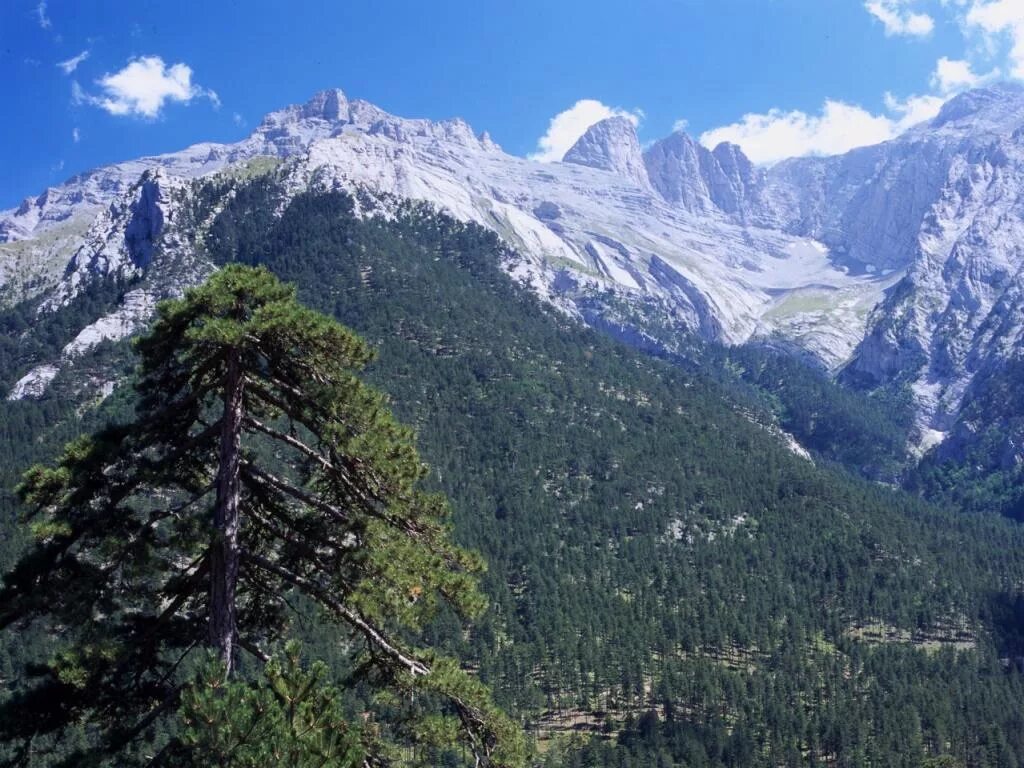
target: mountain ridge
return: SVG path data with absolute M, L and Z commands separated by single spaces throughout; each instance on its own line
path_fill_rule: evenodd
M 438 122 L 397 117 L 337 89 L 321 91 L 307 102 L 269 113 L 248 138 L 231 145 L 199 144 L 179 152 L 117 164 L 82 174 L 0 216 L 0 287 L 9 301 L 47 294 L 49 305 L 68 297 L 88 274 L 141 270 L 131 248 L 148 246 L 146 236 L 129 241 L 104 209 L 127 195 L 120 209 L 137 208 L 141 173 L 159 171 L 163 186 L 179 189 L 146 215 L 173 222 L 175 199 L 192 180 L 273 157 L 293 193 L 307 188 L 361 190 L 373 196 L 417 199 L 494 230 L 525 256 L 517 276 L 566 312 L 596 322 L 630 328 L 671 351 L 687 333 L 731 344 L 756 340 L 803 351 L 859 387 L 908 386 L 917 405 L 920 447 L 940 442 L 954 425 L 976 375 L 998 368 L 1022 348 L 1021 323 L 1013 321 L 1023 280 L 1024 255 L 1016 249 L 1024 184 L 1024 88 L 998 85 L 957 95 L 936 117 L 885 143 L 830 157 L 791 158 L 768 168 L 757 167 L 733 144 L 708 149 L 680 131 L 641 150 L 631 121 L 614 117 L 591 126 L 560 163 L 541 164 L 507 154 L 459 118 Z M 166 246 L 174 243 L 174 224 L 153 236 Z

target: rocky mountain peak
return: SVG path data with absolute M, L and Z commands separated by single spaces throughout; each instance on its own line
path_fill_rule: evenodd
M 665 302 L 681 325 L 728 344 L 758 337 L 782 338 L 872 386 L 896 378 L 911 383 L 923 428 L 947 431 L 977 370 L 997 370 L 1009 351 L 1019 353 L 1024 313 L 1024 219 L 1020 208 L 1024 178 L 1024 87 L 998 84 L 953 98 L 937 117 L 891 141 L 832 157 L 795 158 L 765 169 L 754 166 L 738 146 L 724 142 L 712 150 L 680 131 L 642 150 L 630 119 L 615 116 L 592 125 L 559 163 L 541 164 L 502 153 L 486 134 L 476 134 L 463 120 L 404 119 L 335 89 L 320 92 L 307 101 L 269 114 L 252 135 L 234 144 L 201 144 L 170 154 L 133 160 L 83 173 L 0 215 L 0 285 L 10 296 L 33 297 L 49 291 L 48 306 L 57 306 L 94 275 L 136 275 L 157 266 L 169 251 L 184 259 L 188 241 L 175 233 L 179 201 L 187 198 L 188 181 L 266 155 L 284 160 L 291 190 L 315 183 L 425 200 L 460 218 L 489 226 L 534 261 L 524 268 L 539 291 L 566 305 L 593 300 L 590 291 L 612 286 L 628 298 L 649 296 Z
M 612 116 L 592 125 L 564 156 L 563 162 L 611 171 L 634 182 L 643 189 L 650 186 L 634 124 L 627 118 L 619 116 Z
M 643 155 L 648 176 L 653 186 L 666 201 L 677 204 L 689 211 L 703 211 L 711 207 L 707 181 L 708 172 L 713 162 L 708 151 L 683 131 L 677 131 L 651 145 Z
M 664 199 L 692 212 L 708 212 L 716 209 L 728 214 L 744 213 L 746 202 L 753 196 L 760 175 L 742 151 L 736 144 L 721 143 L 712 152 L 681 130 L 653 144 L 643 155 L 650 182 Z
M 485 130 L 480 134 L 479 139 L 481 146 L 488 151 L 501 151 L 501 147 L 498 143 L 494 141 L 489 132 Z
M 712 154 L 726 174 L 731 177 L 735 177 L 750 182 L 755 176 L 754 165 L 744 153 L 739 145 L 729 142 L 722 142 L 712 150 Z
M 330 121 L 348 120 L 348 99 L 341 89 L 327 89 L 317 93 L 301 107 L 302 118 L 318 118 Z
M 954 97 L 945 103 L 939 113 L 928 126 L 933 129 L 949 126 L 964 128 L 973 132 L 981 130 L 1012 130 L 1024 123 L 1024 86 L 1014 83 L 998 83 L 986 87 L 969 90 Z
M 342 90 L 338 89 L 329 89 L 318 92 L 304 104 L 291 106 L 266 114 L 253 134 L 274 137 L 293 132 L 301 126 L 320 123 L 343 124 L 352 121 L 351 110 L 352 106 Z

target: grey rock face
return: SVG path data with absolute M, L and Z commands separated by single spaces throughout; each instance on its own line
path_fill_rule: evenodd
M 312 188 L 359 190 L 427 201 L 459 218 L 493 228 L 525 257 L 511 272 L 567 311 L 601 326 L 600 313 L 626 337 L 638 337 L 626 326 L 656 309 L 665 325 L 731 344 L 760 337 L 808 351 L 852 382 L 871 387 L 906 382 L 917 403 L 923 437 L 938 440 L 956 424 L 966 396 L 1024 348 L 1024 88 L 998 85 L 964 94 L 948 102 L 937 118 L 889 142 L 833 157 L 792 159 L 768 169 L 755 167 L 736 145 L 723 144 L 711 150 L 678 132 L 641 151 L 633 123 L 617 116 L 592 125 L 559 163 L 541 164 L 505 154 L 485 133 L 478 137 L 464 121 L 405 120 L 334 89 L 267 116 L 250 136 L 233 145 L 201 144 L 176 153 L 113 165 L 79 175 L 0 215 L 0 285 L 18 283 L 48 292 L 44 306 L 57 306 L 94 274 L 135 274 L 188 247 L 176 229 L 177 200 L 191 180 L 265 155 L 279 160 L 289 194 Z M 51 265 L 26 271 L 25 262 Z
M 362 116 L 357 103 L 350 103 L 339 89 L 319 92 L 306 104 L 287 108 L 267 115 L 249 138 L 232 145 L 201 143 L 179 152 L 140 159 L 103 167 L 72 177 L 60 186 L 48 189 L 35 198 L 27 198 L 18 209 L 0 212 L 0 243 L 27 239 L 73 218 L 92 218 L 104 207 L 124 194 L 147 170 L 160 169 L 170 176 L 188 179 L 212 173 L 228 165 L 260 156 L 287 158 L 304 151 L 312 141 L 330 136 L 354 119 L 353 115 Z
M 642 188 L 649 187 L 649 182 L 635 128 L 632 122 L 624 117 L 615 116 L 601 121 L 591 126 L 564 156 L 563 162 L 595 168 L 612 172 L 632 181 Z
M 677 204 L 687 211 L 701 213 L 716 211 L 744 220 L 757 203 L 763 176 L 736 145 L 724 143 L 710 151 L 683 132 L 679 131 L 666 138 L 656 142 L 644 153 L 644 161 L 652 185 L 666 201 Z
M 902 166 L 886 193 L 905 202 L 894 207 L 904 216 L 889 242 L 896 246 L 880 252 L 894 263 L 908 262 L 907 275 L 875 313 L 871 329 L 847 368 L 851 375 L 864 376 L 875 382 L 908 381 L 913 389 L 923 427 L 945 433 L 953 427 L 976 376 L 990 375 L 1024 349 L 1024 144 L 1019 133 L 1024 121 L 1024 92 L 1010 86 L 967 93 L 951 101 L 931 124 L 915 129 L 894 142 L 889 155 Z M 866 235 L 861 241 L 880 243 L 879 235 Z
M 168 201 L 164 199 L 158 179 L 154 175 L 146 174 L 140 184 L 138 198 L 131 206 L 129 219 L 124 230 L 124 242 L 127 253 L 133 264 L 140 269 L 145 269 L 152 260 L 154 244 L 159 238 L 162 232 L 164 223 L 164 212 L 163 207 Z
M 712 169 L 716 164 L 709 151 L 683 132 L 677 132 L 655 143 L 644 153 L 644 161 L 651 184 L 666 201 L 677 204 L 689 212 L 709 211 L 713 204 L 709 188 Z
M 737 145 L 724 142 L 713 149 L 712 155 L 718 166 L 719 173 L 714 177 L 710 188 L 711 198 L 719 208 L 728 213 L 737 214 L 745 212 L 756 203 L 763 180 L 763 175 L 756 170 L 751 162 Z
M 891 280 L 884 299 L 871 311 L 863 339 L 845 367 L 844 378 L 869 387 L 905 382 L 913 393 L 924 438 L 939 441 L 955 423 L 976 376 L 984 377 L 1024 349 L 1022 306 L 1019 299 L 1024 289 L 1024 90 L 1012 84 L 965 92 L 948 102 L 937 117 L 884 144 L 854 150 L 838 157 L 789 159 L 763 172 L 753 167 L 738 148 L 723 145 L 711 152 L 680 132 L 650 146 L 644 157 L 651 183 L 664 200 L 686 211 L 724 216 L 742 225 L 775 228 L 824 243 L 832 263 L 852 276 Z

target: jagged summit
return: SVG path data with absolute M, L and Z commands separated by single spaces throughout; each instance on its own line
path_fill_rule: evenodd
M 668 137 L 652 144 L 643 156 L 648 176 L 653 186 L 664 199 L 692 212 L 710 212 L 716 210 L 732 215 L 744 213 L 749 200 L 756 196 L 761 174 L 737 145 L 722 143 L 713 150 L 709 150 L 683 131 L 676 131 Z
M 997 130 L 1018 127 L 1024 122 L 1024 86 L 1014 83 L 1002 82 L 964 92 L 954 97 L 945 103 L 939 113 L 928 125 L 933 129 L 949 126 L 973 131 L 984 130 Z
M 592 125 L 564 156 L 563 162 L 611 171 L 634 182 L 642 188 L 648 188 L 650 184 L 644 164 L 639 142 L 634 124 L 627 118 L 619 116 L 612 116 Z
M 317 93 L 302 106 L 302 113 L 305 118 L 318 117 L 331 121 L 338 121 L 348 106 L 348 100 L 344 92 L 340 89 L 327 89 Z
M 255 130 L 253 135 L 265 135 L 279 132 L 297 124 L 317 122 L 335 124 L 342 124 L 350 121 L 350 103 L 344 92 L 339 89 L 326 89 L 318 92 L 305 103 L 292 105 L 271 112 L 265 115 Z
M 643 155 L 648 176 L 653 186 L 666 201 L 678 204 L 689 211 L 703 211 L 710 207 L 707 179 L 710 165 L 710 152 L 683 131 L 676 131 L 669 136 L 653 143 Z
M 437 121 L 396 117 L 366 100 L 349 99 L 341 89 L 327 89 L 318 92 L 306 102 L 268 113 L 249 136 L 233 144 L 200 143 L 179 151 L 100 167 L 74 176 L 37 196 L 27 198 L 16 208 L 0 212 L 0 243 L 30 239 L 45 231 L 67 224 L 78 218 L 90 218 L 129 190 L 145 171 L 159 167 L 174 177 L 190 179 L 216 172 L 229 165 L 264 156 L 286 160 L 307 152 L 315 143 L 350 132 L 383 137 L 402 144 L 419 141 L 440 142 L 458 152 L 500 152 L 500 148 L 486 132 L 476 135 L 471 127 L 460 118 Z
M 894 377 L 910 383 L 923 423 L 943 431 L 952 422 L 977 370 L 995 368 L 1024 335 L 1018 293 L 1024 297 L 1024 214 L 1024 87 L 999 84 L 952 98 L 937 118 L 883 144 L 832 157 L 795 158 L 765 169 L 754 166 L 737 145 L 725 143 L 711 149 L 679 131 L 642 150 L 630 119 L 615 116 L 592 125 L 559 163 L 541 163 L 504 153 L 486 134 L 477 135 L 464 120 L 405 119 L 336 89 L 322 90 L 306 102 L 269 113 L 250 136 L 234 144 L 198 144 L 179 152 L 120 163 L 81 174 L 0 215 L 0 299 L 72 295 L 76 281 L 123 266 L 129 273 L 159 262 L 170 242 L 184 260 L 192 242 L 175 231 L 181 204 L 193 186 L 189 180 L 266 157 L 282 161 L 278 171 L 289 193 L 312 187 L 367 191 L 381 199 L 421 199 L 461 219 L 492 228 L 531 262 L 518 273 L 554 302 L 596 322 L 609 322 L 595 296 L 615 293 L 609 316 L 629 305 L 641 316 L 652 299 L 668 313 L 668 323 L 730 344 L 761 336 L 808 351 L 833 369 L 843 366 L 865 382 L 885 382 Z M 162 172 L 157 184 L 137 186 L 144 171 Z
M 274 145 L 267 154 L 281 154 L 277 150 L 286 147 L 294 151 L 304 150 L 315 141 L 353 130 L 386 137 L 399 142 L 407 142 L 422 138 L 452 141 L 471 149 L 496 150 L 497 146 L 486 132 L 478 136 L 464 120 L 457 118 L 436 121 L 428 119 L 405 118 L 394 115 L 365 100 L 348 98 L 341 89 L 329 89 L 318 92 L 304 104 L 291 106 L 267 114 L 247 142 L 267 141 Z

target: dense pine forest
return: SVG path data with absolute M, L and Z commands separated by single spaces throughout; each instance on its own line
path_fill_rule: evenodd
M 909 420 L 885 416 L 902 412 L 897 395 L 884 402 L 847 392 L 799 363 L 765 350 L 704 350 L 705 364 L 646 355 L 554 311 L 508 277 L 501 265 L 517 258 L 492 233 L 411 204 L 396 205 L 383 216 L 356 215 L 374 203 L 335 193 L 300 194 L 277 216 L 281 192 L 268 175 L 250 181 L 207 181 L 196 197 L 194 216 L 221 206 L 202 244 L 212 265 L 261 265 L 297 287 L 299 301 L 349 326 L 378 351 L 365 379 L 386 393 L 399 419 L 414 426 L 421 455 L 429 467 L 426 485 L 450 498 L 457 544 L 481 552 L 489 566 L 481 581 L 490 606 L 469 632 L 446 610 L 426 630 L 432 645 L 464 660 L 526 731 L 535 764 L 546 766 L 952 766 L 988 768 L 1024 766 L 1024 533 L 1017 524 L 990 511 L 982 494 L 965 500 L 969 515 L 941 487 L 950 470 L 940 467 L 920 481 L 939 507 L 896 489 Z M 53 455 L 65 439 L 129 417 L 135 403 L 124 385 L 98 407 L 65 399 L 72 384 L 59 378 L 42 400 L 4 403 L 0 414 L 4 571 L 24 548 L 11 488 L 26 465 Z M 2 635 L 0 670 L 5 700 L 17 695 L 25 666 L 49 652 L 49 637 L 31 630 Z M 27 304 L 0 317 L 3 384 L 15 381 L 40 352 L 15 341 L 35 309 Z M 80 320 L 125 286 L 100 285 L 47 321 L 46 343 L 59 350 Z M 330 624 L 299 621 L 305 652 L 339 674 L 340 655 Z M 113 369 L 130 379 L 135 366 L 128 344 L 109 344 L 76 365 L 76 374 Z M 405 765 L 462 764 L 463 754 L 405 753 Z M 811 451 L 811 460 L 790 451 L 775 421 Z

